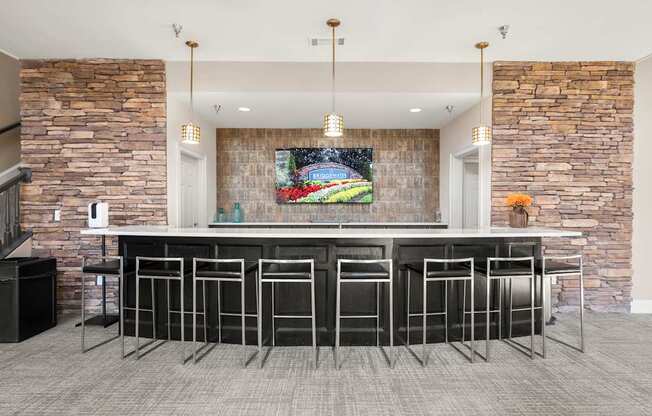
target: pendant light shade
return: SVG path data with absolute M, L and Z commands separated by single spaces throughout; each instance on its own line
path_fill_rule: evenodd
M 480 42 L 475 45 L 476 48 L 480 50 L 480 91 L 481 95 L 480 100 L 480 124 L 472 129 L 472 144 L 480 146 L 490 144 L 492 140 L 492 129 L 490 126 L 486 126 L 483 121 L 484 117 L 484 113 L 483 109 L 484 103 L 484 49 L 488 47 L 490 43 L 484 42 Z
M 344 125 L 343 118 L 340 114 L 330 113 L 324 116 L 324 120 L 323 124 L 324 134 L 327 137 L 339 137 L 343 136 Z
M 331 112 L 324 115 L 323 125 L 324 135 L 327 137 L 343 137 L 344 125 L 343 117 L 335 112 L 335 49 L 336 45 L 335 40 L 335 28 L 340 25 L 340 20 L 332 18 L 327 21 L 327 25 L 332 29 L 332 61 L 331 106 Z
M 491 127 L 485 126 L 479 126 L 472 129 L 472 144 L 477 145 L 486 145 L 491 143 L 492 139 L 492 132 Z
M 200 127 L 189 122 L 182 125 L 182 142 L 188 144 L 196 144 L 200 143 Z
M 200 127 L 190 121 L 182 125 L 182 135 L 181 133 L 182 143 L 189 144 L 199 144 L 201 139 Z M 199 46 L 197 42 L 193 41 L 187 41 L 186 44 L 190 49 L 190 105 L 191 119 L 195 118 L 194 117 L 193 94 L 194 68 L 194 49 Z

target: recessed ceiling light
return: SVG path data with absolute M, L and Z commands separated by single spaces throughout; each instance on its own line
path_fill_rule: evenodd
M 248 107 L 238 107 L 238 111 L 243 112 L 249 112 L 252 110 Z
M 408 110 L 413 113 L 418 113 L 422 111 L 422 109 L 420 108 L 412 108 Z

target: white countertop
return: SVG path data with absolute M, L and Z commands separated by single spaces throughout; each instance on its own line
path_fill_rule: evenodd
M 491 238 L 548 237 L 580 237 L 582 232 L 531 227 L 522 229 L 510 228 L 450 229 L 408 229 L 394 228 L 390 229 L 364 228 L 230 228 L 223 229 L 213 228 L 181 228 L 165 226 L 125 226 L 121 227 L 111 227 L 103 229 L 82 229 L 80 234 L 89 235 L 174 237 L 245 238 L 304 238 L 327 239 L 350 238 Z
M 272 227 L 281 227 L 285 226 L 290 227 L 304 227 L 308 228 L 313 227 L 342 227 L 353 226 L 358 227 L 367 225 L 374 227 L 380 227 L 384 226 L 397 228 L 402 227 L 416 227 L 420 226 L 424 227 L 433 226 L 446 226 L 448 223 L 440 222 L 341 222 L 337 221 L 331 222 L 321 221 L 323 222 L 244 222 L 240 223 L 228 222 L 212 222 L 207 225 L 211 226 L 246 227 L 252 226 L 263 227 L 267 226 Z

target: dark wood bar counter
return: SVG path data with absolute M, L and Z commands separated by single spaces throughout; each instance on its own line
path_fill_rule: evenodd
M 581 233 L 537 228 L 515 229 L 501 228 L 462 230 L 447 229 L 355 228 L 348 229 L 284 228 L 241 228 L 215 229 L 134 226 L 83 230 L 84 235 L 119 236 L 119 252 L 125 259 L 125 298 L 127 306 L 135 306 L 135 260 L 137 256 L 156 257 L 183 257 L 185 272 L 185 331 L 187 340 L 192 338 L 192 257 L 215 258 L 242 258 L 249 263 L 257 263 L 259 259 L 314 259 L 318 344 L 324 346 L 334 344 L 337 258 L 362 259 L 393 258 L 394 296 L 394 323 L 395 345 L 401 345 L 406 336 L 406 291 L 404 265 L 408 263 L 423 263 L 424 258 L 458 258 L 473 257 L 477 265 L 492 256 L 507 256 L 511 245 L 511 254 L 540 257 L 542 237 L 577 237 Z M 308 286 L 276 284 L 277 313 L 296 316 L 310 310 Z M 376 306 L 376 285 L 350 285 L 342 295 L 342 313 L 371 314 Z M 290 319 L 277 322 L 276 345 L 310 345 L 310 325 L 308 321 Z M 376 331 L 374 319 L 352 320 L 342 327 L 342 345 L 375 345 Z M 461 315 L 462 285 L 448 284 L 449 340 L 460 339 L 462 324 Z M 477 271 L 475 278 L 475 339 L 485 339 L 485 280 Z M 167 334 L 167 306 L 166 283 L 155 282 L 157 335 Z M 205 287 L 208 318 L 208 339 L 213 342 L 217 337 L 217 284 L 210 283 Z M 238 314 L 240 310 L 240 284 L 222 283 L 222 311 Z M 223 342 L 240 343 L 240 317 L 224 316 L 222 334 Z M 246 275 L 246 313 L 256 314 L 255 272 Z M 444 284 L 429 285 L 428 310 L 441 310 L 443 304 Z M 428 319 L 429 342 L 444 341 L 444 321 L 436 316 Z M 530 334 L 529 312 L 514 313 L 513 336 Z M 513 281 L 513 304 L 529 304 L 529 288 L 528 283 Z M 413 276 L 413 288 L 411 292 L 412 310 L 420 310 L 421 276 Z M 179 284 L 173 281 L 170 286 L 170 309 L 180 310 Z M 150 282 L 141 282 L 141 308 L 151 308 Z M 421 318 L 415 317 L 411 324 L 411 343 L 421 343 Z M 141 313 L 141 336 L 151 337 L 151 313 Z M 256 319 L 251 317 L 247 319 L 247 343 L 256 344 Z M 125 313 L 125 335 L 133 335 L 135 317 L 132 310 Z M 179 314 L 172 314 L 171 339 L 180 339 Z M 269 312 L 271 287 L 265 287 L 263 295 L 263 308 Z M 202 310 L 202 285 L 197 285 L 198 310 Z M 265 339 L 271 334 L 271 322 L 267 320 L 263 324 Z M 497 337 L 497 320 L 493 317 L 491 337 Z M 508 313 L 502 313 L 503 329 L 508 323 Z M 198 328 L 197 339 L 203 340 L 204 328 Z M 381 315 L 387 325 L 388 314 L 386 306 Z M 382 288 L 381 301 L 386 299 L 388 289 Z M 466 335 L 468 341 L 470 320 L 466 318 Z M 381 333 L 381 339 L 387 340 L 387 335 Z

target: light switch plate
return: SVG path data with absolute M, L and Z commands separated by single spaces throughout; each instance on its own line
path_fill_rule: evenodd
M 55 209 L 54 212 L 54 222 L 60 222 L 61 218 L 61 210 L 59 209 Z
M 96 275 L 96 284 L 97 286 L 101 286 L 102 284 L 103 277 L 102 275 L 98 275 L 97 277 Z

